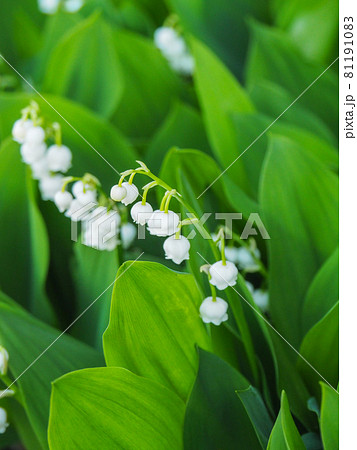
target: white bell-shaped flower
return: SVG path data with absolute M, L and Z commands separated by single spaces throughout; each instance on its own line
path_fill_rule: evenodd
M 209 281 L 211 284 L 217 287 L 217 289 L 221 290 L 225 289 L 229 286 L 234 286 L 236 283 L 238 275 L 238 270 L 234 264 L 228 260 L 224 266 L 222 260 L 217 262 L 210 266 L 209 271 L 211 277 Z
M 25 142 L 31 145 L 35 146 L 43 143 L 45 139 L 45 132 L 43 128 L 39 126 L 35 126 L 31 127 L 27 130 L 25 138 Z
M 76 182 L 75 182 L 72 187 L 72 192 L 75 198 L 84 205 L 90 204 L 91 203 L 95 203 L 97 200 L 97 192 L 95 188 L 87 184 L 84 187 L 84 183 L 80 180 Z
M 33 179 L 38 180 L 47 176 L 50 176 L 50 172 L 48 167 L 46 155 L 44 155 L 44 156 L 37 160 L 33 163 L 31 164 L 32 176 Z
M 177 239 L 176 236 L 172 235 L 165 240 L 163 246 L 165 253 L 165 258 L 170 259 L 176 264 L 181 264 L 185 260 L 189 260 L 189 255 L 190 243 L 188 239 L 184 236 L 180 235 Z
M 61 213 L 62 213 L 70 207 L 73 199 L 73 197 L 70 192 L 60 190 L 62 191 L 59 191 L 55 194 L 54 201 L 57 207 Z
M 137 235 L 137 227 L 130 223 L 124 223 L 120 228 L 120 237 L 123 249 L 128 249 L 131 245 L 135 239 Z
M 27 119 L 28 120 L 22 119 L 16 120 L 13 126 L 12 131 L 13 140 L 21 144 L 25 142 L 26 134 L 28 130 L 32 127 L 33 127 L 33 123 L 31 120 Z
M 228 310 L 228 303 L 221 298 L 217 297 L 214 302 L 213 297 L 209 297 L 205 298 L 200 307 L 200 315 L 204 323 L 212 323 L 217 326 L 228 319 L 227 308 Z
M 162 236 L 170 236 L 178 231 L 178 227 L 180 220 L 179 215 L 174 212 L 169 210 L 167 213 L 163 211 L 159 210 L 155 210 L 150 217 L 147 223 L 148 229 L 151 235 Z
M 22 160 L 27 164 L 32 164 L 37 161 L 41 159 L 45 154 L 47 148 L 45 143 L 35 144 L 30 144 L 26 142 L 21 145 L 20 149 L 21 157 L 22 155 Z
M 242 270 L 247 270 L 245 271 L 253 272 L 259 270 L 259 267 L 255 261 L 251 253 L 248 249 L 244 247 L 240 247 L 240 248 L 235 249 L 235 261 Z M 256 248 L 253 252 L 257 259 L 261 258 L 260 257 L 260 253 L 259 249 Z M 229 246 L 225 249 L 228 250 Z
M 154 42 L 157 48 L 168 58 L 172 58 L 185 52 L 186 48 L 186 45 L 183 39 L 173 28 L 169 27 L 160 27 L 154 31 Z
M 133 184 L 131 184 L 128 182 L 123 182 L 122 185 L 126 190 L 127 191 L 126 196 L 120 201 L 126 206 L 134 202 L 137 198 L 139 194 L 138 188 Z
M 265 312 L 269 309 L 269 295 L 267 291 L 260 289 L 258 289 L 254 291 L 252 295 L 253 299 L 256 304 L 261 310 Z
M 173 70 L 183 75 L 188 76 L 192 75 L 194 70 L 194 60 L 192 56 L 187 51 L 181 55 L 178 55 L 174 58 L 170 58 L 169 62 Z
M 5 432 L 6 430 L 9 425 L 9 424 L 7 421 L 7 413 L 5 409 L 1 407 L 0 408 L 0 434 L 6 433 Z
M 2 346 L 0 346 L 0 373 L 1 375 L 5 375 L 7 372 L 8 363 L 9 357 L 7 350 Z
M 39 187 L 41 194 L 43 200 L 52 200 L 53 202 L 56 193 L 62 188 L 63 182 L 64 177 L 62 175 L 58 174 L 51 176 L 51 175 L 41 178 L 39 183 Z
M 132 206 L 130 213 L 133 221 L 138 224 L 143 225 L 145 225 L 151 216 L 153 212 L 153 210 L 152 206 L 148 203 L 143 204 L 142 204 L 141 200 Z
M 121 186 L 120 186 L 116 184 L 112 187 L 110 192 L 110 196 L 114 201 L 119 202 L 123 200 L 126 196 L 127 195 L 127 191 L 125 187 Z
M 121 221 L 119 213 L 113 210 L 108 211 L 106 207 L 101 206 L 95 208 L 83 225 L 82 242 L 83 244 L 97 249 L 110 251 L 115 249 L 119 242 L 118 236 L 120 221 Z
M 74 198 L 71 202 L 70 206 L 69 207 L 65 213 L 65 216 L 71 219 L 71 221 L 76 222 L 89 220 L 90 216 L 90 214 L 92 211 L 95 204 L 94 202 L 91 202 L 84 205 L 81 201 L 76 198 Z
M 70 167 L 71 167 L 72 163 L 72 153 L 70 149 L 66 146 L 62 145 L 61 146 L 53 145 L 48 148 L 47 157 L 47 161 L 50 171 L 57 172 L 67 172 Z

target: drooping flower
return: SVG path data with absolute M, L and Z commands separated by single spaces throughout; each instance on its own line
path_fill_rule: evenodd
M 27 119 L 18 119 L 20 120 L 16 120 L 13 126 L 12 131 L 13 140 L 21 144 L 25 142 L 26 134 L 28 130 L 32 127 L 33 127 L 33 123 L 31 120 Z
M 31 144 L 27 142 L 26 142 L 21 145 L 20 150 L 21 156 L 23 161 L 27 164 L 32 164 L 39 160 L 45 155 L 47 148 L 45 143 L 44 142 L 37 144 Z
M 221 298 L 217 297 L 214 302 L 213 297 L 209 297 L 205 298 L 200 307 L 200 315 L 204 323 L 212 323 L 217 326 L 228 319 L 227 308 L 228 310 L 228 303 Z
M 9 357 L 7 350 L 2 346 L 0 346 L 0 373 L 1 375 L 5 375 L 7 372 L 8 363 Z
M 45 141 L 45 137 L 46 137 L 45 131 L 42 127 L 38 126 L 31 126 L 27 131 L 25 137 L 25 143 L 35 146 L 41 144 Z
M 72 192 L 74 196 L 82 205 L 86 205 L 90 203 L 95 203 L 97 200 L 97 190 L 93 187 L 87 184 L 85 186 L 84 183 L 80 180 L 76 182 L 75 182 L 72 187 Z
M 129 223 L 124 223 L 120 228 L 120 237 L 123 249 L 124 248 L 125 249 L 129 248 L 135 239 L 137 235 L 137 229 L 133 224 Z
M 128 182 L 123 182 L 122 185 L 126 190 L 127 191 L 126 196 L 120 201 L 126 206 L 134 202 L 137 198 L 139 194 L 138 188 L 133 184 Z
M 110 192 L 110 196 L 114 201 L 119 202 L 123 200 L 126 196 L 127 195 L 127 191 L 125 187 L 121 186 L 120 186 L 116 184 L 112 187 Z
M 60 212 L 63 212 L 68 209 L 71 205 L 73 198 L 73 197 L 70 192 L 66 191 L 59 191 L 55 194 L 54 201 Z
M 225 266 L 222 260 L 217 262 L 210 266 L 209 271 L 211 277 L 209 281 L 211 284 L 217 287 L 217 289 L 221 290 L 225 289 L 229 286 L 234 286 L 236 283 L 238 275 L 238 270 L 234 264 L 227 260 Z
M 172 235 L 165 240 L 163 246 L 165 253 L 165 258 L 170 259 L 177 264 L 181 264 L 183 260 L 189 260 L 189 255 L 190 243 L 188 239 L 184 236 L 180 235 L 177 239 L 176 236 Z
M 9 425 L 9 424 L 7 421 L 7 413 L 5 409 L 1 407 L 0 408 L 0 434 L 6 433 L 5 432 L 6 430 Z
M 48 167 L 50 171 L 57 172 L 67 172 L 70 167 L 71 167 L 72 163 L 72 153 L 68 147 L 63 145 L 59 146 L 57 145 L 53 145 L 49 147 L 47 154 L 47 161 Z
M 269 295 L 267 291 L 261 289 L 254 290 L 254 291 L 252 295 L 253 299 L 256 304 L 261 310 L 265 312 L 269 309 Z
M 44 154 L 44 156 L 37 160 L 33 163 L 31 165 L 32 173 L 32 177 L 37 180 L 41 180 L 40 179 L 50 175 L 50 171 L 48 167 L 47 160 L 46 156 Z
M 148 203 L 142 204 L 141 200 L 140 202 L 135 203 L 131 209 L 131 214 L 132 220 L 136 223 L 141 225 L 145 225 L 151 216 L 153 212 L 153 210 L 152 206 Z
M 86 204 L 84 204 L 79 200 L 75 197 L 71 202 L 70 206 L 69 207 L 65 213 L 65 216 L 71 219 L 71 221 L 75 222 L 84 221 L 89 219 L 89 215 L 93 209 L 94 205 L 95 207 L 95 202 L 90 202 Z
M 151 235 L 162 236 L 170 236 L 178 231 L 178 225 L 180 220 L 179 215 L 172 211 L 165 212 L 160 210 L 155 210 L 150 217 L 147 223 L 148 229 Z
M 250 271 L 251 272 L 259 270 L 259 267 L 255 261 L 251 253 L 248 249 L 244 247 L 240 247 L 240 248 L 235 249 L 235 261 L 242 270 Z M 253 252 L 255 256 L 259 259 L 260 257 L 260 252 L 258 248 L 256 248 Z M 225 249 L 227 250 L 230 248 L 228 247 Z
M 82 242 L 83 244 L 99 250 L 104 250 L 111 251 L 116 248 L 119 242 L 118 236 L 120 221 L 120 216 L 118 212 L 113 210 L 108 211 L 106 207 L 102 206 L 98 206 L 93 212 L 89 214 L 88 219 L 83 224 Z
M 44 177 L 40 179 L 39 186 L 39 187 L 42 197 L 43 200 L 52 200 L 53 202 L 56 193 L 60 190 L 61 190 L 63 183 L 63 176 L 59 174 L 55 175 L 49 175 Z

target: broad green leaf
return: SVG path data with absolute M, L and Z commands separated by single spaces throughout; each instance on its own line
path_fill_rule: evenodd
M 80 370 L 63 376 L 54 382 L 52 390 L 50 419 L 48 432 L 50 450 L 86 449 L 93 448 L 106 450 L 119 449 L 135 450 L 139 449 L 178 450 L 182 448 L 182 425 L 184 414 L 184 403 L 173 392 L 161 385 L 151 380 L 140 377 L 123 368 L 112 367 Z
M 338 302 L 322 319 L 311 328 L 304 338 L 300 348 L 300 353 L 332 386 L 337 386 L 338 380 L 339 328 Z M 302 360 L 302 359 L 298 359 L 297 364 L 298 368 L 311 392 L 318 398 L 320 394 L 319 382 L 322 378 L 309 366 Z
M 39 317 L 45 320 L 54 321 L 53 311 L 45 293 L 45 283 L 48 269 L 49 257 L 48 239 L 44 223 L 35 201 L 34 186 L 25 165 L 21 161 L 19 146 L 8 138 L 3 143 L 0 149 L 0 177 L 2 185 L 0 192 L 0 213 L 2 218 L 0 228 L 0 283 L 1 289 Z
M 136 143 L 140 146 L 153 134 L 165 118 L 170 109 L 172 102 L 176 100 L 183 89 L 183 84 L 170 68 L 167 62 L 154 45 L 153 41 L 128 31 L 121 30 L 114 33 L 114 42 L 123 73 L 124 83 L 124 89 L 122 97 L 114 114 L 112 120 L 119 129 L 131 138 L 137 139 Z
M 25 410 L 32 427 L 43 448 L 47 448 L 47 428 L 51 386 L 51 382 L 60 376 L 68 372 L 85 367 L 89 367 L 101 365 L 103 361 L 101 355 L 86 345 L 65 334 L 61 336 L 59 331 L 44 324 L 27 313 L 18 306 L 13 306 L 6 297 L 4 302 L 0 301 L 0 342 L 7 350 L 10 356 L 9 368 L 14 379 L 19 377 L 17 383 L 23 396 Z
M 339 295 L 338 288 L 338 279 L 339 275 L 338 268 L 339 262 L 338 249 L 336 249 L 326 261 L 314 278 L 309 288 L 304 302 L 302 314 L 303 326 L 303 335 L 314 325 L 336 304 Z
M 255 23 L 252 26 L 253 37 L 247 65 L 247 81 L 249 87 L 263 79 L 270 81 L 285 88 L 293 97 L 294 101 L 307 87 L 312 86 L 298 99 L 299 103 L 325 121 L 333 133 L 337 136 L 338 112 L 338 79 L 335 73 L 329 70 L 312 85 L 311 85 L 322 73 L 328 66 L 313 65 L 303 56 L 293 40 L 285 33 L 280 30 Z
M 306 448 L 293 420 L 289 409 L 289 405 L 287 397 L 284 391 L 282 391 L 281 400 L 281 408 L 270 437 L 267 450 L 305 450 Z
M 222 449 L 236 449 L 238 443 L 241 448 L 254 449 L 263 449 L 253 424 L 249 416 L 249 412 L 236 394 L 236 390 L 246 390 L 249 386 L 249 382 L 237 371 L 218 357 L 199 349 L 199 369 L 194 387 L 191 393 L 186 409 L 184 432 L 184 439 L 185 449 L 203 449 L 207 450 Z M 259 411 L 264 416 L 265 410 Z
M 241 0 L 222 0 L 218 2 L 214 0 L 168 0 L 176 13 L 177 13 L 184 28 L 210 47 L 227 66 L 237 75 L 241 78 L 243 71 L 243 67 L 247 49 L 249 34 L 246 19 L 248 17 L 255 17 L 265 21 L 268 16 L 267 3 L 261 0 L 253 0 L 249 1 Z
M 339 446 L 339 394 L 332 389 L 327 385 L 321 381 L 322 396 L 320 425 L 323 444 L 325 450 L 336 450 Z
M 308 288 L 317 271 L 336 247 L 338 236 L 338 184 L 337 177 L 324 167 L 318 160 L 307 155 L 306 151 L 287 138 L 271 134 L 269 151 L 266 158 L 260 186 L 260 202 L 263 222 L 271 238 L 267 241 L 269 253 L 269 276 L 270 310 L 274 324 L 286 339 L 293 345 L 298 345 L 302 338 L 302 314 L 303 302 Z
M 153 379 L 174 390 L 181 398 L 186 399 L 193 384 L 197 368 L 197 355 L 195 349 L 195 343 L 204 348 L 209 348 L 209 339 L 198 311 L 202 298 L 192 275 L 177 273 L 160 264 L 148 262 L 125 262 L 119 270 L 113 292 L 109 326 L 104 335 L 104 350 L 107 366 L 122 366 L 137 374 Z
M 110 116 L 117 106 L 123 92 L 123 75 L 118 60 L 113 42 L 114 37 L 111 30 L 105 22 L 101 20 L 99 14 L 95 14 L 80 23 L 63 36 L 52 53 L 46 69 L 46 74 L 43 84 L 43 90 L 54 94 L 66 96 L 87 106 L 105 117 Z
M 117 251 L 99 251 L 81 244 L 78 241 L 74 246 L 74 259 L 72 262 L 73 275 L 75 280 L 76 298 L 76 304 L 75 315 L 77 316 L 85 310 L 90 305 L 95 302 L 86 313 L 84 319 L 77 322 L 72 329 L 72 334 L 90 345 L 94 346 L 101 350 L 102 344 L 102 335 L 106 328 L 109 322 L 110 302 L 112 289 L 108 287 L 113 283 L 118 267 Z

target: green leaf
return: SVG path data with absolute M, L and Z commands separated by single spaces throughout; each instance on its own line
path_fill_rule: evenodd
M 270 437 L 267 450 L 305 450 L 306 448 L 290 413 L 288 400 L 284 391 L 282 391 L 281 400 L 281 408 Z
M 119 270 L 113 292 L 109 326 L 104 335 L 104 350 L 107 366 L 122 366 L 137 374 L 153 379 L 174 390 L 182 399 L 186 399 L 195 377 L 197 368 L 197 356 L 194 345 L 198 344 L 204 348 L 209 348 L 209 339 L 198 311 L 202 297 L 191 275 L 178 273 L 170 270 L 160 264 L 148 262 L 125 262 Z
M 265 26 L 254 22 L 252 27 L 253 37 L 247 65 L 247 82 L 249 87 L 261 80 L 267 80 L 281 86 L 291 94 L 294 100 L 319 77 L 327 67 L 314 64 L 304 58 L 294 41 L 285 33 L 280 30 Z M 338 113 L 338 78 L 333 71 L 328 70 L 298 100 L 299 104 L 305 107 L 323 120 L 334 134 L 337 135 Z
M 14 378 L 20 377 L 17 382 L 23 396 L 25 410 L 32 427 L 43 448 L 47 448 L 47 429 L 51 382 L 63 374 L 81 368 L 102 365 L 102 356 L 91 348 L 67 335 L 63 335 L 57 330 L 48 326 L 34 318 L 8 299 L 0 297 L 0 342 L 7 350 L 10 356 L 9 363 L 9 368 Z M 27 369 L 26 373 L 22 373 Z
M 320 425 L 323 444 L 325 450 L 334 450 L 339 448 L 339 394 L 332 389 L 327 385 L 321 381 L 322 396 Z
M 269 287 L 270 309 L 274 324 L 286 339 L 293 345 L 298 345 L 302 338 L 302 327 L 301 322 L 303 303 L 306 292 L 317 271 L 336 247 L 338 236 L 338 178 L 328 170 L 316 159 L 311 157 L 290 139 L 272 134 L 260 185 L 260 200 L 263 222 L 271 238 L 267 241 L 269 253 Z
M 336 249 L 326 261 L 317 273 L 312 282 L 307 292 L 303 307 L 302 315 L 303 325 L 303 335 L 324 316 L 336 303 L 339 297 L 338 286 L 339 285 L 338 281 L 339 273 L 338 268 L 339 262 L 338 249 Z
M 304 338 L 300 348 L 301 355 L 333 386 L 337 386 L 338 380 L 338 363 L 339 339 L 338 302 L 319 322 L 312 327 Z M 318 398 L 320 394 L 320 389 L 318 383 L 322 379 L 319 375 L 301 359 L 298 359 L 297 366 L 311 392 Z
M 34 196 L 34 187 L 25 166 L 21 161 L 19 146 L 9 139 L 4 141 L 0 149 L 0 177 L 2 185 L 0 192 L 0 213 L 2 218 L 0 228 L 0 281 L 1 289 L 39 317 L 45 320 L 53 321 L 54 317 L 52 308 L 45 293 L 45 284 L 49 260 L 48 240 L 45 225 L 36 204 Z M 18 255 L 13 258 L 9 255 Z
M 117 106 L 123 92 L 124 85 L 122 72 L 116 55 L 112 31 L 104 21 L 100 19 L 100 15 L 96 13 L 80 23 L 63 36 L 52 53 L 46 68 L 46 74 L 43 83 L 43 90 L 54 94 L 66 96 L 84 104 L 105 117 L 110 116 Z
M 236 449 L 238 442 L 241 448 L 262 449 L 258 436 L 249 416 L 249 409 L 245 408 L 244 403 L 236 395 L 236 390 L 246 390 L 249 386 L 248 381 L 237 371 L 228 364 L 213 354 L 199 350 L 199 369 L 194 387 L 191 393 L 186 409 L 184 432 L 184 439 L 185 449 L 203 449 L 207 450 L 222 449 Z M 267 412 L 263 410 L 256 413 L 263 415 Z
M 184 403 L 173 392 L 161 385 L 151 380 L 140 377 L 122 368 L 106 368 L 86 369 L 65 375 L 53 383 L 49 429 L 49 444 L 51 450 L 60 450 L 78 448 L 99 448 L 104 450 L 119 449 L 138 450 L 136 449 L 178 450 L 182 448 L 182 424 L 184 412 Z

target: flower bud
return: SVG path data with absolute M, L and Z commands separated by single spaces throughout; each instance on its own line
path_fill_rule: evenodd
M 7 421 L 7 413 L 5 409 L 1 407 L 0 408 L 0 434 L 6 433 L 5 432 L 6 430 L 9 425 L 9 424 Z
M 127 195 L 127 191 L 125 187 L 117 185 L 115 185 L 111 188 L 110 195 L 110 196 L 114 201 L 119 202 L 123 200 L 126 196 Z
M 83 182 L 80 180 L 73 184 L 72 188 L 72 192 L 75 198 L 84 205 L 86 205 L 90 203 L 95 203 L 97 200 L 97 191 L 91 186 L 87 184 L 84 186 Z
M 213 297 L 209 297 L 205 298 L 200 307 L 200 315 L 204 323 L 212 323 L 217 326 L 228 319 L 227 308 L 228 310 L 228 303 L 221 298 L 217 297 L 215 301 L 213 301 Z
M 150 217 L 147 223 L 148 229 L 151 235 L 162 236 L 170 236 L 178 231 L 178 226 L 180 219 L 178 215 L 172 211 L 165 212 L 160 210 L 155 210 Z
M 0 346 L 0 375 L 4 375 L 8 372 L 7 371 L 9 356 L 7 350 L 2 346 Z
M 62 213 L 69 208 L 72 202 L 73 198 L 73 197 L 70 192 L 60 190 L 62 191 L 59 191 L 55 194 L 54 201 L 60 212 Z
M 128 182 L 123 182 L 122 185 L 126 190 L 127 192 L 126 196 L 120 201 L 126 206 L 134 202 L 137 198 L 139 194 L 138 188 L 133 184 L 131 184 Z
M 153 210 L 152 206 L 148 203 L 143 204 L 140 200 L 139 202 L 135 203 L 131 209 L 130 213 L 133 221 L 138 224 L 143 225 L 145 225 L 151 216 L 153 212 Z
M 167 238 L 164 242 L 163 246 L 165 253 L 165 259 L 171 259 L 174 263 L 179 264 L 184 260 L 188 260 L 189 256 L 190 242 L 185 236 L 181 236 L 177 239 L 174 235 Z
M 27 130 L 25 138 L 25 142 L 31 145 L 35 146 L 44 143 L 45 137 L 45 132 L 43 128 L 39 126 L 35 126 L 31 127 Z
M 20 149 L 21 157 L 22 155 L 22 160 L 27 164 L 32 164 L 40 159 L 45 155 L 46 151 L 47 148 L 45 143 L 35 144 L 30 144 L 26 142 L 21 145 Z
M 124 223 L 120 228 L 120 236 L 122 245 L 124 249 L 128 249 L 131 245 L 135 239 L 137 235 L 137 229 L 133 224 L 129 223 Z
M 51 176 L 51 174 L 40 179 L 39 186 L 39 187 L 42 197 L 43 200 L 52 200 L 53 202 L 56 193 L 60 190 L 61 190 L 63 183 L 63 176 L 59 174 Z
M 236 284 L 238 273 L 236 266 L 230 261 L 226 261 L 226 265 L 223 265 L 223 261 L 219 261 L 210 266 L 209 272 L 212 278 L 209 281 L 211 284 L 217 287 L 217 289 L 221 290 L 225 289 L 229 286 L 233 286 Z
M 69 148 L 63 145 L 61 146 L 53 145 L 49 147 L 47 154 L 47 161 L 49 169 L 54 172 L 67 172 L 70 167 L 71 167 L 72 163 L 72 154 Z
M 15 141 L 21 144 L 25 142 L 26 135 L 28 130 L 32 127 L 33 127 L 33 121 L 29 120 L 20 119 L 16 121 L 15 122 L 12 129 L 12 134 L 14 141 Z
M 32 178 L 38 180 L 47 176 L 50 176 L 50 172 L 48 167 L 47 160 L 46 156 L 44 154 L 44 156 L 37 160 L 31 164 L 32 174 Z

